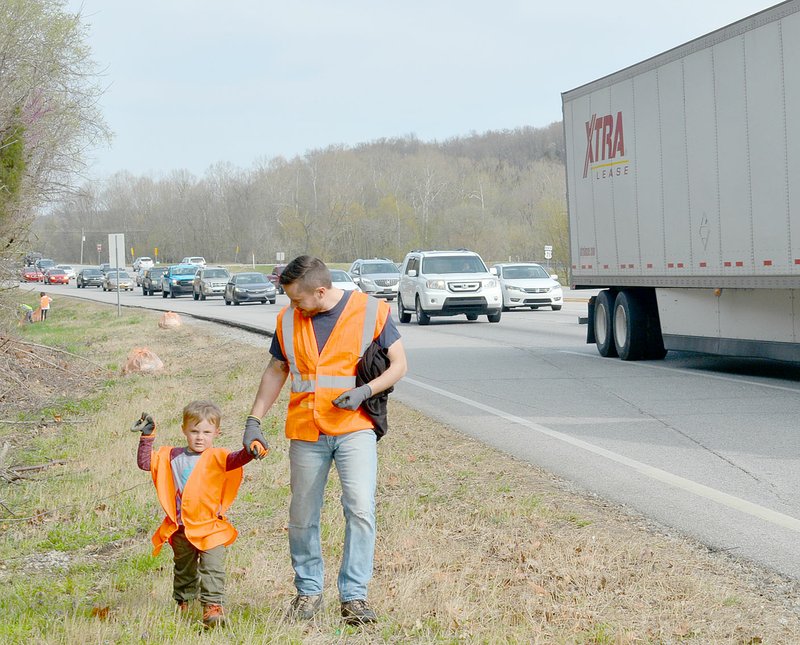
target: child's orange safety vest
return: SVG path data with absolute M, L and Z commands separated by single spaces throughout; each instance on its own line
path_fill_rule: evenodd
M 226 462 L 229 451 L 222 448 L 208 448 L 203 452 L 184 486 L 181 499 L 181 517 L 187 540 L 200 550 L 206 551 L 220 545 L 231 545 L 239 534 L 223 515 L 234 501 L 242 480 L 243 468 L 226 471 Z M 154 548 L 153 555 L 157 555 L 163 546 L 178 529 L 175 485 L 171 465 L 170 455 L 172 447 L 163 445 L 151 458 L 151 472 L 159 501 L 166 514 L 163 522 L 152 537 Z

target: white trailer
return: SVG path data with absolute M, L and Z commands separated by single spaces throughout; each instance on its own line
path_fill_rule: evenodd
M 566 150 L 567 189 L 574 288 L 604 288 L 590 303 L 587 342 L 595 342 L 601 355 L 631 360 L 663 357 L 668 349 L 800 361 L 800 0 L 790 0 L 613 74 L 562 94 Z

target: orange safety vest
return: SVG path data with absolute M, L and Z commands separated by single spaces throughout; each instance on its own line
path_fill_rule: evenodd
M 289 367 L 291 380 L 291 391 L 285 427 L 286 438 L 317 442 L 320 434 L 337 435 L 373 428 L 373 421 L 361 407 L 354 411 L 340 409 L 331 402 L 344 392 L 355 387 L 358 361 L 371 343 L 382 331 L 390 312 L 389 304 L 360 292 L 353 291 L 320 354 L 318 348 L 311 318 L 304 316 L 292 306 L 283 308 L 278 316 L 276 327 L 279 342 Z
M 208 448 L 203 452 L 188 479 L 183 490 L 181 502 L 182 519 L 186 537 L 194 546 L 203 551 L 207 551 L 219 545 L 229 545 L 236 539 L 238 532 L 223 516 L 234 500 L 242 480 L 243 472 L 242 467 L 229 471 L 225 471 L 228 450 L 221 448 Z M 157 555 L 163 546 L 178 529 L 176 501 L 176 492 L 171 465 L 170 455 L 172 447 L 163 445 L 151 458 L 151 472 L 159 501 L 167 516 L 152 537 L 154 547 L 153 556 Z
M 52 300 L 49 296 L 45 295 L 40 298 L 40 308 L 43 309 L 49 309 L 49 306 L 52 301 Z

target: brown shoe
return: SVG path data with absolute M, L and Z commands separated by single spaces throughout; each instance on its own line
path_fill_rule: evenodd
M 304 621 L 311 620 L 323 607 L 322 594 L 310 596 L 304 595 L 297 595 L 292 601 L 285 617 L 290 620 Z
M 366 600 L 362 599 L 356 599 L 349 601 L 341 602 L 341 614 L 346 624 L 351 625 L 359 625 L 377 622 L 377 617 L 375 613 L 369 606 Z
M 209 604 L 204 605 L 203 622 L 204 627 L 211 628 L 223 625 L 225 622 L 224 610 L 222 606 L 217 604 Z
M 189 605 L 188 601 L 178 601 L 177 606 L 179 613 L 183 615 L 187 614 L 189 609 Z

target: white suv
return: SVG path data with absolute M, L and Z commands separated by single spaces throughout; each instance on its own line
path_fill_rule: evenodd
M 491 274 L 478 254 L 470 251 L 459 250 L 455 251 L 414 251 L 407 254 L 401 267 L 398 300 L 398 313 L 401 324 L 410 322 L 412 312 L 416 312 L 418 325 L 428 325 L 432 316 L 449 316 L 463 314 L 471 321 L 476 320 L 479 315 L 487 315 L 489 322 L 500 322 L 503 303 L 501 290 L 497 278 Z

